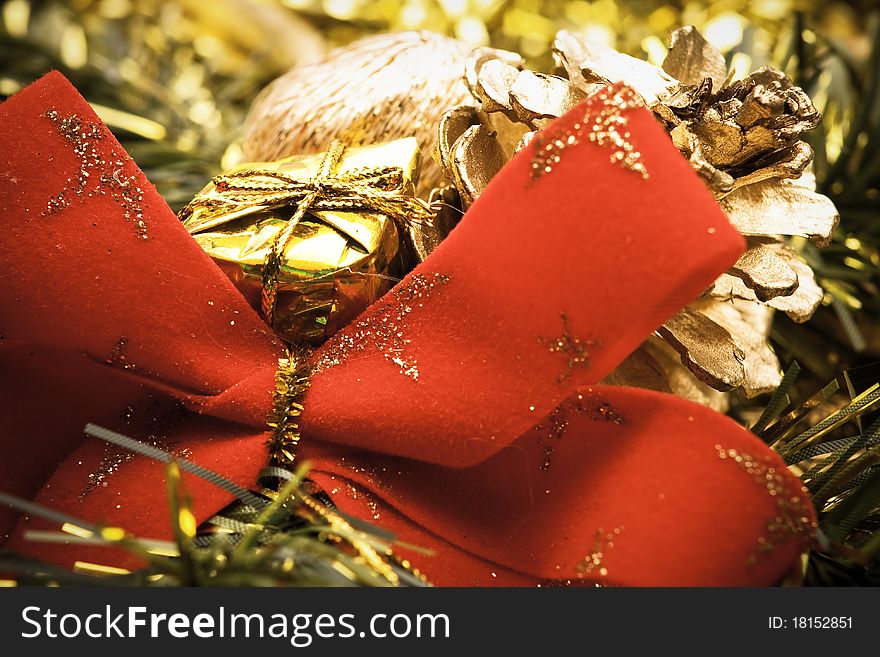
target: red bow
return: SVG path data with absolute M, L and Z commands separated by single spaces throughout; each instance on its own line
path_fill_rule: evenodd
M 375 521 L 407 542 L 436 550 L 436 556 L 410 559 L 438 584 L 523 584 L 573 580 L 640 585 L 769 584 L 779 580 L 804 546 L 801 531 L 815 518 L 799 482 L 761 442 L 726 417 L 672 396 L 597 384 L 655 328 L 698 294 L 740 254 L 743 241 L 646 109 L 611 107 L 626 93 L 618 88 L 592 98 L 543 132 L 544 143 L 523 149 L 497 176 L 445 242 L 416 271 L 312 356 L 317 369 L 306 395 L 299 456 L 315 464 L 311 476 L 344 512 Z M 114 523 L 145 536 L 168 536 L 160 466 L 140 457 L 125 460 L 81 432 L 86 422 L 103 424 L 147 442 L 156 441 L 249 487 L 266 461 L 265 424 L 282 347 L 219 269 L 201 250 L 89 107 L 61 75 L 52 73 L 0 106 L 0 261 L 0 391 L 2 395 L 0 488 L 86 519 Z M 0 510 L 0 527 L 13 547 L 65 564 L 84 557 L 77 547 L 46 548 L 21 541 L 21 531 L 39 524 Z M 195 478 L 187 480 L 200 522 L 231 500 L 226 494 Z M 591 138 L 574 124 L 598 120 L 604 136 Z

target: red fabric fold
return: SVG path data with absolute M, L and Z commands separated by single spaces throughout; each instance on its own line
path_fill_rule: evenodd
M 314 476 L 341 508 L 392 529 L 401 540 L 434 549 L 438 556 L 411 558 L 438 584 L 525 584 L 578 581 L 630 584 L 770 584 L 786 571 L 803 543 L 795 534 L 748 564 L 777 509 L 768 490 L 716 448 L 743 450 L 783 472 L 786 491 L 802 500 L 800 485 L 768 449 L 729 419 L 671 396 L 594 385 L 655 329 L 737 258 L 743 242 L 646 109 L 625 112 L 633 141 L 650 176 L 646 179 L 609 162 L 609 150 L 589 142 L 570 148 L 552 172 L 534 182 L 529 178 L 531 149 L 525 149 L 500 173 L 446 241 L 411 275 L 312 357 L 318 370 L 306 396 L 301 455 L 315 463 Z M 141 439 L 157 442 L 248 487 L 265 459 L 263 421 L 271 403 L 271 383 L 281 346 L 232 285 L 192 239 L 88 106 L 60 75 L 52 73 L 0 106 L 0 132 L 7 147 L 0 157 L 0 257 L 5 266 L 0 290 L 0 393 L 7 402 L 0 416 L 0 487 L 86 519 L 114 523 L 146 536 L 168 536 L 160 468 L 138 457 L 123 461 L 95 486 L 95 474 L 108 463 L 108 448 L 80 434 L 86 421 L 100 423 Z M 114 176 L 103 195 L 90 181 L 76 194 L 83 159 L 58 127 L 57 117 L 74 117 L 101 133 L 88 139 L 89 174 Z M 24 543 L 21 531 L 40 524 L 20 518 L 9 545 L 63 563 L 96 555 Z M 201 521 L 228 501 L 227 495 L 188 476 Z M 621 528 L 597 566 L 583 566 L 598 537 Z M 138 226 L 119 180 L 141 190 L 144 227 Z M 563 130 L 582 115 L 587 105 L 560 119 L 550 130 Z M 45 213 L 53 196 L 66 189 L 64 206 Z M 4 511 L 2 532 L 9 532 L 15 518 Z
M 51 73 L 0 105 L 0 132 L 5 147 L 0 155 L 0 260 L 4 279 L 0 289 L 0 369 L 3 457 L 0 462 L 0 487 L 28 498 L 44 487 L 53 471 L 71 512 L 130 525 L 131 509 L 106 507 L 98 493 L 78 499 L 97 463 L 66 456 L 83 441 L 84 422 L 102 423 L 140 439 L 179 442 L 170 419 L 179 403 L 197 413 L 207 408 L 223 419 L 251 424 L 251 433 L 260 433 L 271 396 L 271 379 L 282 347 L 233 286 L 181 226 L 157 192 L 86 103 L 60 73 Z M 146 231 L 140 231 L 130 207 L 119 201 L 120 186 L 99 183 L 102 175 L 112 175 L 138 193 Z M 250 485 L 262 464 L 257 454 L 247 454 L 221 468 L 232 476 L 240 469 L 241 484 Z M 205 506 L 216 508 L 229 501 L 227 494 L 187 478 L 188 485 L 199 487 Z M 162 491 L 160 478 L 134 482 L 133 495 L 150 502 Z M 224 404 L 218 403 L 262 370 L 270 384 L 255 387 Z M 57 123 L 64 120 L 79 121 L 80 140 L 66 138 Z M 0 509 L 0 534 L 8 534 L 14 517 L 9 508 Z M 167 531 L 164 518 L 144 523 L 145 532 Z M 50 212 L 49 201 L 63 193 L 67 206 Z M 85 163 L 88 181 L 79 195 L 78 176 Z M 57 506 L 60 502 L 50 484 L 47 499 Z M 214 458 L 191 446 L 194 457 Z M 136 524 L 147 518 L 137 511 Z M 46 113 L 57 111 L 55 122 Z
M 407 539 L 435 550 L 440 561 L 414 559 L 441 580 L 474 584 L 515 584 L 524 574 L 536 581 L 598 581 L 605 584 L 655 586 L 772 584 L 793 563 L 801 546 L 795 536 L 768 531 L 768 523 L 781 513 L 777 496 L 732 458 L 721 458 L 720 451 L 734 450 L 766 467 L 781 470 L 779 460 L 757 439 L 725 416 L 683 400 L 651 391 L 601 385 L 583 388 L 564 404 L 554 419 L 528 432 L 491 458 L 471 468 L 452 469 L 339 448 L 332 451 L 311 444 L 306 451 L 316 451 L 314 478 L 328 490 L 344 491 L 354 484 L 359 494 L 347 496 L 341 506 L 346 512 L 365 517 L 403 536 L 413 536 L 413 527 L 442 528 L 442 535 Z M 469 555 L 470 581 L 460 569 L 460 556 L 443 558 L 450 544 Z M 793 477 L 785 477 L 786 498 L 803 496 L 801 484 Z M 595 552 L 604 552 L 600 565 L 584 572 L 584 558 Z M 765 553 L 759 539 L 773 541 L 782 537 L 785 543 Z M 607 534 L 618 532 L 608 548 Z
M 302 425 L 309 435 L 370 449 L 381 435 L 383 451 L 455 467 L 474 465 L 513 441 L 551 411 L 580 384 L 599 382 L 658 326 L 699 295 L 712 280 L 738 257 L 744 243 L 647 109 L 628 111 L 629 130 L 649 173 L 648 179 L 609 162 L 609 149 L 585 142 L 565 153 L 552 172 L 533 182 L 530 177 L 532 148 L 525 148 L 497 175 L 460 224 L 402 286 L 418 276 L 448 275 L 448 283 L 434 287 L 429 301 L 402 320 L 407 354 L 419 364 L 419 381 L 403 375 L 376 349 L 367 348 L 342 364 L 314 376 Z M 589 345 L 586 365 L 566 368 L 570 353 L 551 353 L 548 343 L 564 333 L 563 313 L 567 317 L 570 335 Z M 360 320 L 396 315 L 401 303 L 390 293 L 365 312 Z M 546 129 L 553 134 L 582 119 L 583 109 L 577 108 Z M 325 352 L 358 332 L 355 324 L 323 348 Z

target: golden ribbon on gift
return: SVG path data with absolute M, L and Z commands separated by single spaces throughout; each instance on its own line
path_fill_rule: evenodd
M 341 140 L 334 140 L 325 154 L 318 172 L 311 180 L 303 181 L 276 170 L 259 166 L 219 175 L 212 180 L 216 193 L 210 199 L 198 195 L 184 211 L 191 213 L 200 206 L 232 213 L 260 206 L 264 208 L 295 206 L 295 210 L 284 229 L 277 234 L 266 257 L 262 272 L 261 313 L 270 324 L 275 308 L 284 253 L 298 224 L 307 213 L 325 211 L 369 211 L 385 215 L 402 225 L 414 223 L 431 224 L 433 215 L 431 207 L 426 201 L 404 194 L 405 172 L 398 166 L 365 167 L 337 175 L 336 171 L 347 146 Z

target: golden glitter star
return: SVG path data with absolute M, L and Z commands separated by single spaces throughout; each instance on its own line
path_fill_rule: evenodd
M 592 551 L 576 566 L 578 577 L 593 576 L 597 574 L 602 577 L 608 576 L 608 571 L 604 563 L 607 554 L 614 546 L 614 541 L 619 537 L 623 530 L 622 526 L 616 528 L 609 532 L 605 533 L 601 528 L 596 530 Z
M 733 462 L 752 477 L 758 486 L 765 487 L 768 494 L 776 503 L 776 515 L 769 519 L 766 525 L 766 532 L 758 538 L 756 549 L 746 562 L 750 565 L 754 565 L 760 555 L 769 553 L 793 537 L 800 539 L 803 550 L 809 546 L 817 531 L 816 523 L 810 518 L 810 503 L 806 489 L 797 490 L 783 473 L 778 470 L 772 461 L 764 457 L 758 457 L 733 449 L 726 449 L 716 443 L 715 448 L 720 459 Z
M 644 106 L 644 102 L 636 92 L 627 86 L 612 86 L 597 92 L 594 98 L 583 103 L 584 115 L 567 130 L 559 130 L 546 134 L 539 133 L 532 142 L 534 150 L 530 173 L 533 181 L 552 171 L 568 149 L 587 141 L 610 150 L 610 162 L 638 174 L 645 179 L 649 177 L 640 153 L 632 143 L 625 111 Z
M 581 393 L 567 400 L 549 414 L 546 420 L 535 426 L 538 438 L 538 443 L 544 446 L 544 459 L 539 467 L 541 471 L 546 471 L 550 468 L 554 449 L 554 442 L 560 440 L 567 432 L 572 417 L 589 413 L 592 421 L 602 421 L 620 425 L 626 421 L 608 402 L 597 398 L 592 392 L 588 392 L 586 396 Z
M 551 339 L 539 338 L 540 342 L 546 346 L 551 353 L 561 353 L 567 355 L 566 369 L 556 378 L 560 383 L 571 376 L 575 367 L 588 367 L 590 363 L 591 349 L 598 347 L 600 342 L 576 337 L 571 334 L 567 313 L 560 313 L 563 326 L 563 332 L 561 336 Z
M 87 196 L 108 195 L 120 205 L 124 220 L 134 224 L 137 237 L 147 240 L 147 226 L 142 205 L 144 191 L 137 185 L 138 177 L 136 172 L 129 174 L 125 172 L 126 164 L 132 160 L 127 155 L 110 146 L 106 159 L 98 145 L 105 136 L 105 130 L 100 124 L 85 122 L 76 115 L 62 116 L 56 109 L 49 109 L 44 115 L 54 126 L 56 130 L 72 149 L 79 162 L 79 169 L 74 177 L 67 178 L 68 185 L 65 189 L 49 198 L 43 216 L 51 215 L 59 212 L 70 205 L 74 195 L 81 199 Z

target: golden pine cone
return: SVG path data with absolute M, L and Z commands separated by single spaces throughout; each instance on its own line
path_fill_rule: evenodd
M 673 142 L 707 184 L 733 225 L 748 239 L 745 254 L 700 297 L 664 325 L 608 378 L 609 382 L 664 390 L 720 409 L 726 406 L 724 391 L 740 389 L 750 396 L 773 390 L 782 379 L 779 363 L 767 340 L 773 309 L 784 311 L 796 321 L 807 321 L 824 297 L 811 269 L 791 247 L 791 236 L 805 237 L 825 247 L 839 219 L 830 199 L 815 192 L 815 180 L 808 168 L 813 152 L 800 136 L 818 125 L 821 118 L 806 93 L 776 69 L 763 68 L 736 82 L 727 70 L 724 57 L 691 26 L 674 31 L 663 69 L 566 31 L 557 34 L 553 51 L 561 76 L 524 70 L 522 60 L 514 53 L 476 50 L 468 61 L 465 78 L 475 102 L 449 111 L 441 120 L 436 157 L 457 188 L 465 205 L 472 203 L 503 164 L 539 130 L 601 85 L 623 81 L 638 92 L 669 132 Z

